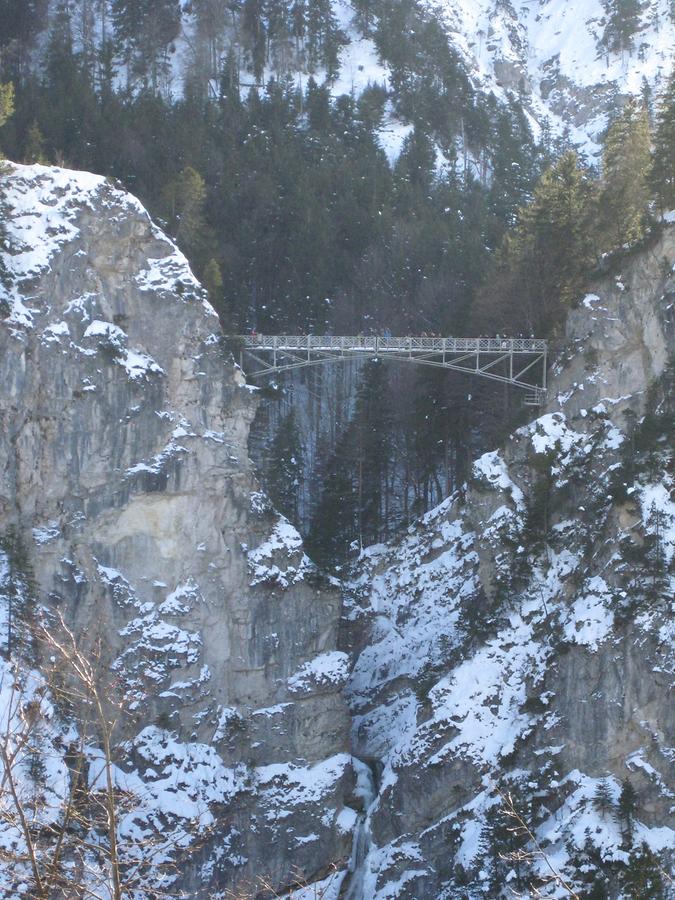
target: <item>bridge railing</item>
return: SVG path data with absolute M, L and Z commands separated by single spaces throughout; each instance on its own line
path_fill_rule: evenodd
M 539 339 L 515 338 L 447 338 L 420 336 L 370 336 L 366 335 L 346 336 L 318 335 L 266 335 L 251 334 L 238 337 L 246 349 L 271 350 L 362 351 L 369 352 L 419 352 L 424 351 L 454 353 L 478 352 L 485 353 L 542 353 L 547 351 L 547 341 Z

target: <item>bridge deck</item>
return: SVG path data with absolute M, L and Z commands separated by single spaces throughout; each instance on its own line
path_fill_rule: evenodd
M 266 335 L 250 334 L 234 337 L 241 352 L 247 354 L 259 367 L 248 372 L 251 377 L 260 377 L 299 368 L 353 358 L 381 357 L 451 370 L 486 378 L 515 386 L 529 392 L 526 403 L 539 406 L 546 394 L 547 359 L 548 345 L 546 340 L 531 338 L 492 337 L 464 338 L 417 336 L 390 336 L 368 335 L 346 336 L 322 335 Z
M 538 353 L 547 352 L 547 340 L 518 338 L 467 338 L 412 336 L 385 336 L 281 335 L 275 336 L 251 334 L 237 337 L 243 342 L 245 349 L 258 350 L 300 350 L 362 352 L 391 352 L 406 353 L 410 351 L 463 352 L 499 353 L 503 352 L 530 353 Z

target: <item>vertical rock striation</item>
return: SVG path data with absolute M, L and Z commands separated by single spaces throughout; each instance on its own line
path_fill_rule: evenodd
M 40 604 L 60 610 L 85 648 L 102 639 L 101 680 L 124 692 L 127 715 L 119 735 L 118 765 L 142 780 L 146 797 L 137 814 L 148 823 L 160 809 L 177 833 L 190 827 L 186 806 L 207 809 L 214 825 L 181 884 L 194 897 L 217 897 L 217 891 L 264 876 L 277 886 L 320 875 L 348 853 L 356 814 L 345 806 L 353 781 L 348 742 L 348 716 L 339 692 L 347 676 L 346 655 L 336 651 L 340 593 L 315 571 L 294 528 L 275 513 L 257 487 L 247 455 L 248 432 L 257 402 L 223 349 L 217 319 L 183 257 L 152 222 L 139 203 L 99 177 L 52 168 L 12 166 L 3 180 L 6 193 L 9 281 L 0 298 L 0 539 L 18 535 L 34 577 Z

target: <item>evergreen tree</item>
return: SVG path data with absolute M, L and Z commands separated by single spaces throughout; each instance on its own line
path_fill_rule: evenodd
M 537 174 L 537 166 L 534 143 L 528 121 L 521 106 L 512 100 L 507 107 L 500 108 L 496 114 L 496 123 L 494 131 L 492 159 L 492 179 L 490 187 L 490 203 L 499 220 L 508 225 L 516 225 L 516 214 L 519 207 L 523 207 L 531 197 L 531 193 Z M 543 131 L 542 140 L 547 140 Z
M 667 594 L 670 582 L 665 551 L 665 540 L 664 536 L 666 521 L 664 512 L 652 504 L 646 523 L 646 531 L 642 551 L 644 557 L 646 581 L 646 596 L 649 601 L 657 601 Z
M 647 898 L 651 900 L 663 900 L 666 896 L 661 869 L 655 856 L 646 843 L 643 843 L 631 853 L 625 871 L 623 881 L 623 889 L 626 897 L 632 900 L 643 900 Z
M 0 317 L 7 313 L 6 302 L 2 297 L 2 288 L 8 287 L 9 283 L 8 271 L 3 255 L 7 248 L 7 236 L 5 222 L 7 212 L 2 182 L 3 168 L 0 162 Z M 14 89 L 13 84 L 0 84 L 0 129 L 12 115 L 14 108 Z
M 12 83 L 0 84 L 0 127 L 2 127 L 12 114 L 14 109 L 14 87 Z
M 95 97 L 90 76 L 75 50 L 70 5 L 66 2 L 59 2 L 52 22 L 46 51 L 45 72 L 45 104 L 40 121 L 31 120 L 30 127 L 35 123 L 42 134 L 49 149 L 48 155 L 61 162 L 86 168 L 94 167 L 92 149 L 96 142 L 94 136 L 98 126 Z
M 239 68 L 236 56 L 232 47 L 230 46 L 220 73 L 219 94 L 219 99 L 221 111 L 226 118 L 230 115 L 240 112 L 241 106 Z
M 340 31 L 331 0 L 307 0 L 306 6 L 305 23 L 309 72 L 313 72 L 322 65 L 326 68 L 329 78 L 333 78 L 337 74 L 339 49 L 344 42 L 344 37 Z
M 355 475 L 357 469 L 354 451 L 355 446 L 351 429 L 347 428 L 339 438 L 334 451 L 324 462 L 319 477 L 322 488 L 312 516 L 311 525 L 307 541 L 313 557 L 323 565 L 332 565 L 345 558 L 351 546 L 358 546 L 359 526 L 358 494 Z
M 634 822 L 637 805 L 637 794 L 629 778 L 627 778 L 623 780 L 618 802 L 617 816 L 621 827 L 625 846 L 629 848 L 633 845 Z
M 446 393 L 447 375 L 444 371 L 428 370 L 421 367 L 413 373 L 410 394 L 411 403 L 406 407 L 407 416 L 404 425 L 407 442 L 406 456 L 411 462 L 410 479 L 412 483 L 414 495 L 411 512 L 418 516 L 436 502 L 440 502 L 445 493 L 441 479 L 447 447 L 450 440 L 449 428 L 451 423 Z
M 202 277 L 202 282 L 208 293 L 210 302 L 217 307 L 221 304 L 222 297 L 223 279 L 221 269 L 216 259 L 211 258 L 205 268 Z
M 6 642 L 2 650 L 6 659 L 14 659 L 19 654 L 33 664 L 35 651 L 34 638 L 35 612 L 36 608 L 34 575 L 25 541 L 15 528 L 10 528 L 0 538 L 0 596 L 5 601 L 3 605 L 6 610 L 6 620 L 1 626 L 6 635 Z
M 650 167 L 650 133 L 648 116 L 645 107 L 630 99 L 621 112 L 610 126 L 606 135 L 603 148 L 603 184 L 600 199 L 600 210 L 605 233 L 609 236 L 609 243 L 606 249 L 612 249 L 640 239 L 645 233 L 649 196 L 648 179 Z
M 269 60 L 273 50 L 277 65 L 283 66 L 286 61 L 286 48 L 291 36 L 291 12 L 289 8 L 288 0 L 265 0 L 265 15 L 267 23 L 267 59 Z
M 597 784 L 593 797 L 593 804 L 600 814 L 604 816 L 608 814 L 614 807 L 614 802 L 611 789 L 607 781 L 604 779 Z
M 199 258 L 200 244 L 204 235 L 204 205 L 206 197 L 206 187 L 203 177 L 192 166 L 187 166 L 165 187 L 164 200 L 168 213 L 170 233 L 192 259 Z
M 540 279 L 542 289 L 538 292 L 545 309 L 550 304 L 558 303 L 566 306 L 577 299 L 589 265 L 594 258 L 592 230 L 590 224 L 593 208 L 593 187 L 574 152 L 562 157 L 541 179 L 535 190 L 533 204 L 524 208 L 521 218 L 520 234 L 515 241 L 521 244 L 525 274 L 531 278 L 533 283 Z
M 523 534 L 525 546 L 534 550 L 538 549 L 546 545 L 550 536 L 550 512 L 555 492 L 554 461 L 552 453 L 538 454 L 533 458 L 533 468 L 536 474 L 527 507 L 523 529 Z
M 371 361 L 365 367 L 358 392 L 352 430 L 356 446 L 354 455 L 357 468 L 355 475 L 358 497 L 359 542 L 362 547 L 375 542 L 383 536 L 383 527 L 387 520 L 386 504 L 389 494 L 390 430 L 390 419 L 388 399 L 386 392 L 386 377 L 384 365 L 378 361 Z
M 550 334 L 561 322 L 567 308 L 580 296 L 587 273 L 595 259 L 593 217 L 595 206 L 594 185 L 574 152 L 568 152 L 544 173 L 534 190 L 532 203 L 520 210 L 518 227 L 506 236 L 499 251 L 496 269 L 479 299 L 476 309 L 474 327 L 494 331 L 502 328 L 526 330 L 531 333 Z
M 157 91 L 160 85 L 161 77 L 165 74 L 168 64 L 167 55 L 169 47 L 179 34 L 181 19 L 180 0 L 112 0 L 111 12 L 115 35 L 120 54 L 127 69 L 127 76 L 130 83 L 140 81 L 142 86 Z
M 661 211 L 668 211 L 675 208 L 675 69 L 671 74 L 664 90 L 660 96 L 658 102 L 654 135 L 652 164 L 649 178 L 652 191 L 656 197 Z
M 395 168 L 396 181 L 400 195 L 409 199 L 412 194 L 417 195 L 420 189 L 424 191 L 430 190 L 435 174 L 436 158 L 432 142 L 421 126 L 416 125 L 413 130 L 404 140 Z
M 634 37 L 640 26 L 641 5 L 639 0 L 603 0 L 603 5 L 608 18 L 602 38 L 602 45 L 610 52 L 616 53 L 633 49 Z
M 15 79 L 20 84 L 26 76 L 30 58 L 30 52 L 38 35 L 43 31 L 47 24 L 49 0 L 0 0 L 0 59 L 4 76 Z
M 266 57 L 266 44 L 267 40 L 263 6 L 262 0 L 244 0 L 243 8 L 242 21 L 250 57 L 250 67 L 257 81 L 261 81 Z
M 296 47 L 296 51 L 299 51 L 301 43 L 305 37 L 306 31 L 306 7 L 305 0 L 294 0 L 291 9 L 291 32 L 295 40 Z
M 586 828 L 584 843 L 582 849 L 577 849 L 571 840 L 568 849 L 568 854 L 575 873 L 575 879 L 583 885 L 585 889 L 582 895 L 585 900 L 609 900 L 610 895 L 608 890 L 607 867 L 600 849 L 592 840 L 590 829 Z
M 527 845 L 527 836 L 523 828 L 499 806 L 492 806 L 486 812 L 484 828 L 481 833 L 479 852 L 484 858 L 484 864 L 489 874 L 490 896 L 498 897 L 505 883 L 507 874 L 513 873 L 509 881 L 510 890 L 519 890 L 529 887 L 527 864 L 521 857 Z M 521 796 L 515 795 L 513 799 L 514 808 L 520 810 L 524 804 Z
M 381 126 L 383 120 L 387 95 L 386 89 L 379 85 L 370 85 L 359 95 L 357 106 L 358 116 L 365 129 L 371 133 L 376 132 Z
M 211 78 L 217 75 L 224 47 L 225 31 L 233 8 L 223 0 L 192 0 L 192 8 L 195 14 L 197 33 L 202 59 L 202 67 L 201 78 L 206 79 Z
M 23 160 L 26 164 L 47 164 L 48 161 L 45 146 L 45 139 L 36 121 L 34 121 L 28 129 L 24 145 Z

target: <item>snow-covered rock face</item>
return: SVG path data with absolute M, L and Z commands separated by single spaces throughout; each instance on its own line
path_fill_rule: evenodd
M 150 220 L 140 204 L 99 177 L 52 168 L 12 166 L 2 182 L 6 190 L 9 282 L 0 295 L 0 543 L 10 530 L 22 543 L 42 603 L 59 608 L 85 648 L 102 638 L 101 680 L 124 695 L 127 714 L 120 736 L 128 740 L 117 761 L 126 779 L 145 786 L 146 802 L 137 815 L 149 821 L 160 811 L 177 830 L 197 806 L 216 823 L 184 883 L 192 896 L 214 896 L 216 890 L 263 875 L 282 886 L 298 873 L 311 877 L 348 852 L 355 813 L 342 809 L 353 779 L 347 750 L 348 719 L 339 691 L 346 677 L 345 656 L 336 652 L 340 599 L 335 589 L 318 578 L 294 529 L 274 512 L 257 490 L 245 448 L 256 405 L 240 374 L 222 350 L 217 319 L 183 257 Z M 0 618 L 7 619 L 7 577 L 0 577 Z
M 675 659 L 671 604 L 675 589 L 675 486 L 671 444 L 655 435 L 645 452 L 634 425 L 659 398 L 648 389 L 663 376 L 675 353 L 675 229 L 669 226 L 650 247 L 624 259 L 619 270 L 597 282 L 568 319 L 567 349 L 555 369 L 548 410 L 514 434 L 504 448 L 477 459 L 469 485 L 411 527 L 402 541 L 365 550 L 345 591 L 345 644 L 355 661 L 346 692 L 353 714 L 353 750 L 382 774 L 363 829 L 370 843 L 359 865 L 360 898 L 442 898 L 500 896 L 491 879 L 490 823 L 509 791 L 559 873 L 574 882 L 571 857 L 581 852 L 588 834 L 606 860 L 627 858 L 615 815 L 599 813 L 591 798 L 604 777 L 616 802 L 622 780 L 628 777 L 637 791 L 635 842 L 644 840 L 656 851 L 675 850 L 671 813 L 675 774 L 669 742 L 675 729 L 669 686 Z M 545 875 L 545 861 L 535 855 L 529 870 Z
M 458 50 L 477 88 L 500 95 L 507 91 L 518 92 L 540 125 L 547 117 L 555 130 L 561 123 L 569 126 L 572 139 L 593 151 L 606 124 L 607 108 L 619 95 L 638 95 L 646 83 L 653 88 L 663 83 L 670 73 L 675 45 L 675 25 L 669 0 L 652 0 L 642 3 L 638 29 L 633 37 L 634 49 L 610 53 L 603 42 L 608 18 L 601 0 L 534 0 L 528 3 L 504 0 L 427 0 L 426 5 L 445 27 L 451 42 Z

